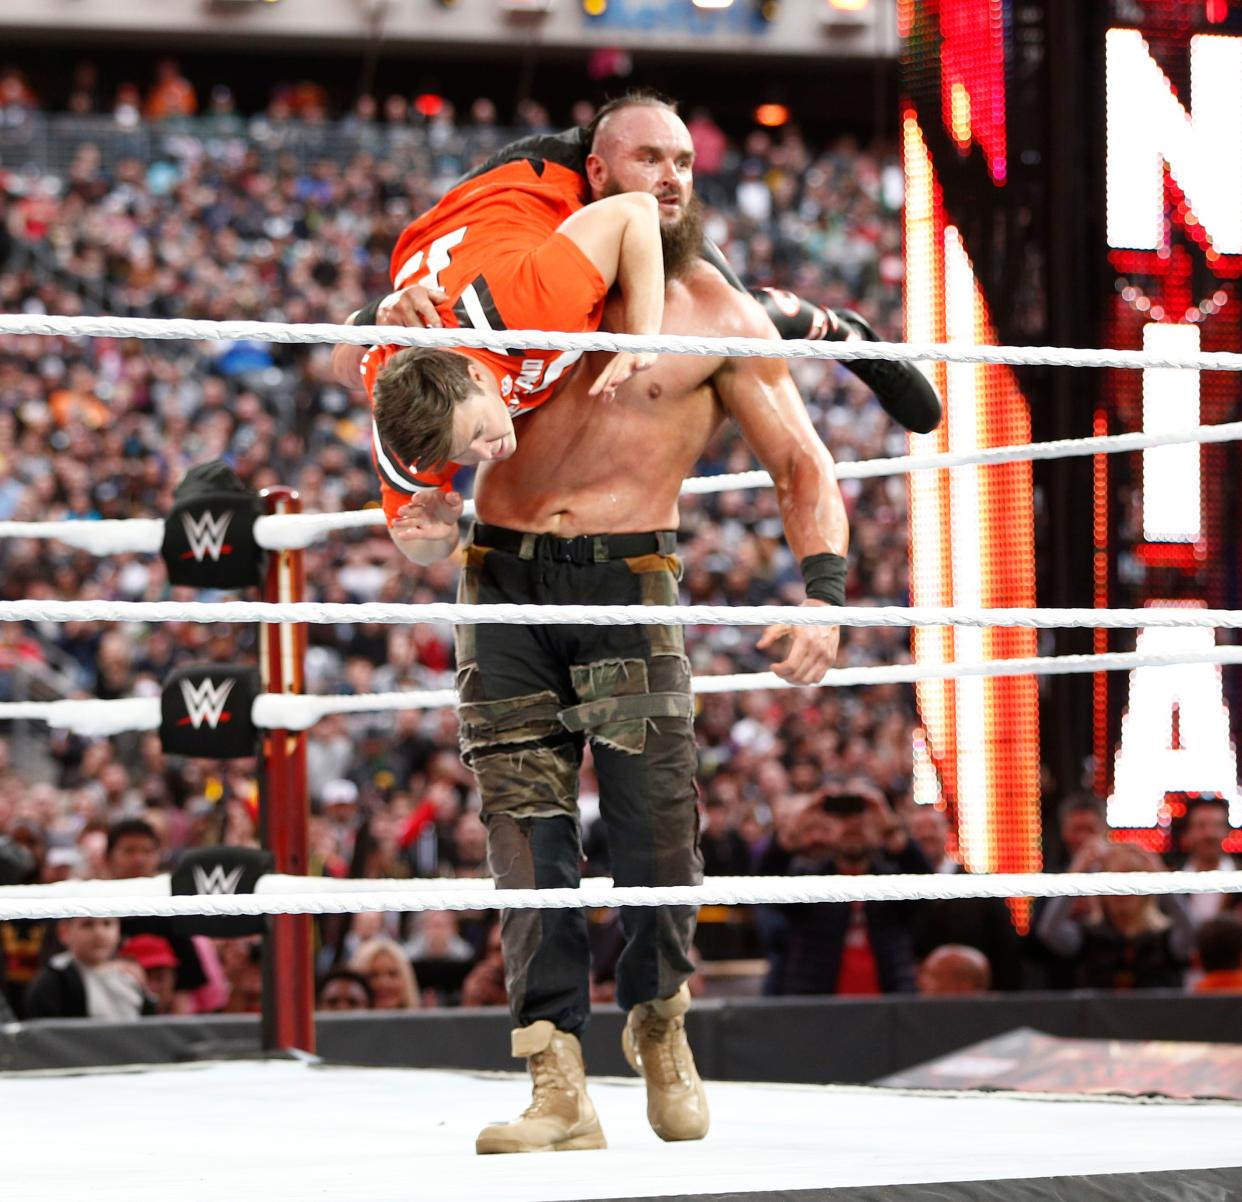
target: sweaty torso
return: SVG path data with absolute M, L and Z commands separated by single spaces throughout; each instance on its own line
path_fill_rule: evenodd
M 552 402 L 520 419 L 517 450 L 509 459 L 482 467 L 474 492 L 480 521 L 526 531 L 570 537 L 587 533 L 620 533 L 678 528 L 677 493 L 724 417 L 712 382 L 722 360 L 710 357 L 661 355 L 653 368 L 630 379 L 609 403 L 587 396 L 587 390 L 607 357 L 589 355 Z M 745 302 L 710 266 L 699 264 L 667 288 L 662 334 L 724 335 L 735 332 L 735 306 Z M 604 324 L 618 315 L 611 305 Z

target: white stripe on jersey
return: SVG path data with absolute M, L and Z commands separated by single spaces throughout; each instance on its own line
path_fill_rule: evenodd
M 548 363 L 542 381 L 541 388 L 547 388 L 554 384 L 564 373 L 564 372 L 581 358 L 584 351 L 564 351 L 555 359 Z
M 464 289 L 459 298 L 474 329 L 489 330 L 493 328 L 485 313 L 477 292 L 472 283 Z
M 377 465 L 389 484 L 398 491 L 409 493 L 425 490 L 435 490 L 440 486 L 419 481 L 407 470 L 393 463 L 386 453 L 376 424 L 373 419 L 372 427 L 373 433 L 373 446 Z

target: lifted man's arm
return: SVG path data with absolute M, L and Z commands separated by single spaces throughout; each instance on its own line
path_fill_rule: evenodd
M 429 489 L 411 497 L 388 528 L 389 535 L 396 548 L 407 558 L 417 564 L 426 566 L 446 558 L 456 550 L 459 540 L 459 522 L 462 515 L 464 502 L 460 492 Z
M 778 359 L 727 359 L 713 378 L 717 394 L 726 412 L 736 421 L 750 448 L 773 478 L 788 545 L 799 562 L 823 552 L 844 556 L 848 550 L 849 534 L 845 505 L 837 483 L 832 458 L 815 431 L 785 363 Z M 772 670 L 793 683 L 810 684 L 820 679 L 835 660 L 839 636 L 838 627 L 776 625 L 768 628 L 757 645 L 763 649 L 788 636 L 787 654 Z M 731 335 L 779 339 L 776 331 L 755 301 L 728 290 L 738 319 L 729 331 Z M 804 605 L 825 605 L 822 601 L 808 599 Z
M 599 273 L 607 289 L 616 285 L 623 302 L 622 333 L 658 335 L 662 321 L 665 289 L 658 207 L 655 197 L 644 193 L 622 193 L 596 201 L 575 212 L 558 227 L 558 232 L 573 241 Z M 652 353 L 620 352 L 612 357 L 589 390 L 589 395 L 611 399 L 618 387 L 636 372 L 650 368 L 657 357 Z

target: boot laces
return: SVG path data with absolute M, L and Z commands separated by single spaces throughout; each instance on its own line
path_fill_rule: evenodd
M 690 1084 L 690 1074 L 685 1053 L 688 1049 L 683 1033 L 684 1022 L 681 1017 L 664 1018 L 653 1010 L 649 1010 L 640 1023 L 640 1045 L 642 1062 L 645 1068 L 655 1067 L 657 1078 L 661 1084 Z M 652 1051 L 656 1052 L 654 1067 L 650 1055 Z
M 530 1066 L 533 1079 L 533 1094 L 531 1102 L 523 1113 L 523 1118 L 539 1117 L 553 1101 L 557 1091 L 572 1092 L 572 1087 L 566 1075 L 561 1069 L 554 1052 L 550 1049 L 530 1056 Z

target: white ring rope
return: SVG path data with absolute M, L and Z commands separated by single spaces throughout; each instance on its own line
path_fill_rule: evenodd
M 125 519 L 32 521 L 27 522 L 12 520 L 0 522 L 0 538 L 54 539 L 67 545 L 100 556 L 131 553 L 158 553 L 162 546 L 165 524 L 162 519 Z
M 386 520 L 382 509 L 376 506 L 362 510 L 331 513 L 265 515 L 254 522 L 254 535 L 257 544 L 267 550 L 303 549 L 337 531 L 364 528 L 383 528 Z M 474 517 L 474 501 L 468 498 L 463 505 L 463 518 Z
M 0 600 L 0 621 L 65 622 L 89 621 L 218 623 L 397 624 L 640 625 L 837 626 L 1071 628 L 1242 628 L 1242 611 L 1180 607 L 1155 607 L 1139 609 L 930 607 L 870 606 L 570 605 L 403 603 L 134 602 L 107 600 Z
M 1173 445 L 1221 443 L 1242 439 L 1242 421 L 1161 433 L 1140 432 L 987 448 L 969 452 L 949 452 L 881 458 L 836 464 L 835 473 L 839 480 L 880 478 L 927 470 L 994 465 L 1031 460 L 1052 460 L 1097 454 L 1111 454 Z M 97 555 L 160 552 L 165 524 L 157 519 L 122 519 L 97 521 L 68 520 L 35 522 L 0 521 L 0 538 L 29 538 L 54 539 Z M 385 518 L 380 508 L 335 513 L 266 515 L 254 521 L 255 542 L 267 550 L 303 549 L 333 531 L 384 526 Z M 680 491 L 685 496 L 770 487 L 773 480 L 765 470 L 697 477 L 684 481 Z M 466 501 L 464 517 L 474 516 L 474 501 Z
M 434 878 L 380 879 L 298 876 L 270 873 L 258 877 L 255 894 L 292 894 L 355 893 L 363 891 L 400 892 L 422 889 L 468 889 L 493 888 L 491 881 L 484 878 Z M 48 884 L 0 887 L 0 901 L 65 897 L 77 900 L 123 897 L 130 903 L 134 897 L 171 897 L 171 875 L 166 872 L 149 877 L 134 878 L 69 880 Z M 612 888 L 611 878 L 584 878 L 582 889 Z
M 1158 654 L 1136 652 L 1020 658 L 972 663 L 932 663 L 885 665 L 829 670 L 820 681 L 808 686 L 794 685 L 771 672 L 698 676 L 692 679 L 693 692 L 699 695 L 788 688 L 853 687 L 912 683 L 925 680 L 983 677 L 1037 676 L 1168 667 L 1192 663 L 1230 665 L 1242 664 L 1242 647 L 1220 646 L 1208 650 Z M 305 731 L 327 715 L 421 710 L 454 707 L 458 699 L 453 689 L 324 696 L 264 693 L 253 701 L 250 718 L 258 728 Z M 161 699 L 155 698 L 95 699 L 0 703 L 0 720 L 37 720 L 87 738 L 102 738 L 125 732 L 155 730 L 161 726 Z
M 1119 872 L 1048 874 L 937 874 L 863 876 L 721 877 L 697 886 L 642 887 L 606 885 L 556 889 L 498 889 L 480 882 L 411 886 L 411 882 L 359 882 L 360 889 L 228 895 L 213 894 L 168 896 L 137 892 L 117 897 L 83 892 L 32 894 L 29 886 L 19 898 L 0 888 L 0 920 L 133 916 L 306 914 L 437 910 L 614 908 L 619 906 L 785 904 L 869 901 L 928 900 L 971 897 L 1112 896 L 1242 892 L 1242 871 L 1219 872 Z
M 672 335 L 644 336 L 600 332 L 581 334 L 528 330 L 423 329 L 392 326 L 344 326 L 325 323 L 293 323 L 39 315 L 0 315 L 0 333 L 56 336 L 204 340 L 252 340 L 285 343 L 343 343 L 362 346 L 383 345 L 484 348 L 503 353 L 514 345 L 533 350 L 631 351 L 741 358 L 811 358 L 843 360 L 940 361 L 954 363 L 1084 367 L 1153 368 L 1242 371 L 1242 353 L 1207 352 L 1173 355 L 1147 351 L 1044 347 L 1014 347 L 892 343 L 875 341 L 827 342 L 815 340 L 728 339 Z
M 85 738 L 103 738 L 127 732 L 139 732 L 159 729 L 161 722 L 161 701 L 159 697 L 104 699 L 69 699 L 50 701 L 0 702 L 0 720 L 38 720 L 55 729 L 63 729 Z
M 1172 445 L 1220 443 L 1242 439 L 1242 421 L 1162 433 L 1137 432 L 986 448 L 965 452 L 942 452 L 835 463 L 835 474 L 839 480 L 875 478 L 909 474 L 917 471 L 998 465 L 1029 460 L 1056 460 L 1098 454 L 1112 454 Z M 771 486 L 772 480 L 767 471 L 753 470 L 744 472 L 692 478 L 685 481 L 681 491 L 684 496 Z

